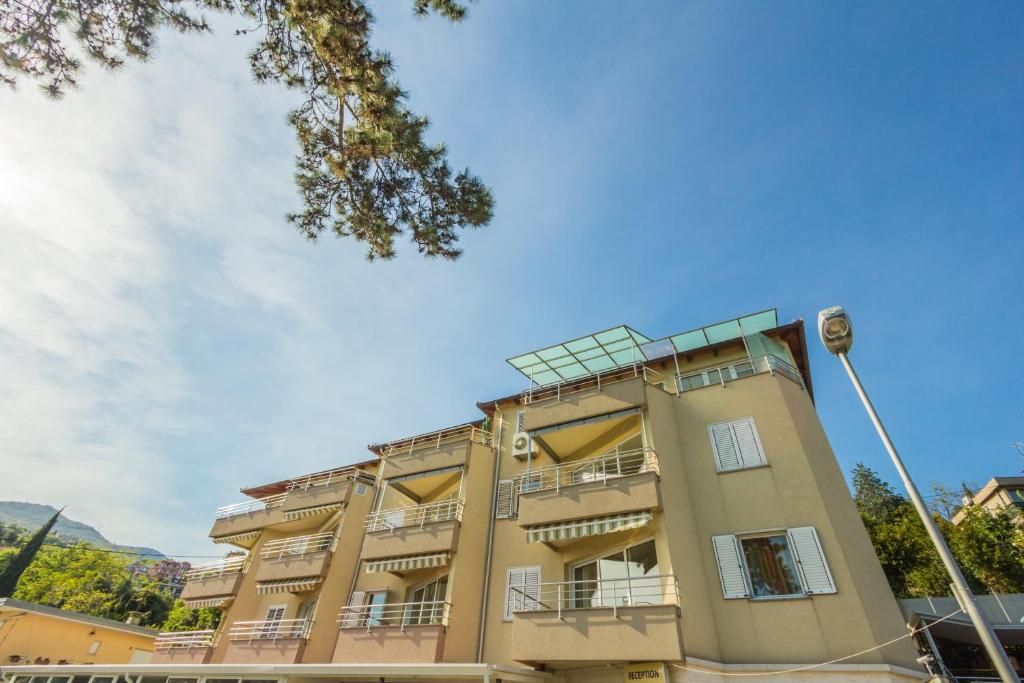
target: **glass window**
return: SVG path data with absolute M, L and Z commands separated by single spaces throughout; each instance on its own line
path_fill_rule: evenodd
M 383 624 L 384 611 L 387 595 L 387 591 L 379 591 L 377 592 L 369 593 L 366 599 L 366 603 L 367 609 L 364 613 L 365 617 L 361 626 L 377 627 Z
M 769 536 L 742 538 L 741 541 L 753 597 L 765 597 L 800 594 L 803 593 L 786 535 L 781 534 Z
M 448 576 L 445 575 L 413 591 L 409 600 L 412 604 L 406 609 L 405 624 L 438 624 L 442 622 L 444 614 L 444 602 L 446 598 Z
M 753 364 L 749 361 L 738 363 L 733 366 L 733 370 L 737 378 L 749 376 L 754 374 Z
M 651 540 L 578 566 L 573 569 L 573 587 L 569 598 L 571 607 L 605 607 L 663 603 L 658 563 L 654 541 Z
M 678 377 L 678 385 L 680 391 L 687 391 L 705 386 L 704 378 L 702 373 L 682 377 Z

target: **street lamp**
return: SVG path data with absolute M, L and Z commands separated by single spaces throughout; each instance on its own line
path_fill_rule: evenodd
M 958 602 L 971 619 L 983 645 L 1004 683 L 1021 683 L 995 633 L 980 611 L 962 573 L 921 496 L 905 467 L 847 355 L 853 343 L 852 321 L 842 307 L 836 306 L 819 311 L 818 328 L 822 342 L 831 354 L 837 355 L 843 364 L 865 408 L 894 464 L 905 487 L 952 581 L 951 587 Z

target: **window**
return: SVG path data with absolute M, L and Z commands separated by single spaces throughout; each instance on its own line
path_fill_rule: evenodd
M 662 604 L 660 574 L 654 541 L 650 540 L 598 559 L 578 565 L 573 568 L 573 582 L 569 597 L 570 607 L 602 607 L 653 604 Z
M 384 612 L 384 608 L 387 598 L 387 591 L 375 591 L 367 594 L 366 600 L 365 604 L 367 608 L 363 618 L 360 624 L 362 626 L 375 627 L 383 625 Z
M 509 622 L 512 618 L 512 612 L 521 611 L 535 610 L 539 608 L 540 579 L 541 573 L 540 566 L 528 566 L 526 567 L 512 567 L 507 569 L 506 583 L 504 620 Z
M 271 639 L 276 637 L 279 629 L 279 622 L 283 620 L 286 608 L 287 607 L 283 605 L 269 607 L 263 625 L 258 637 L 265 639 Z
M 722 584 L 723 595 L 726 599 L 747 598 L 766 598 L 835 593 L 836 589 L 817 535 L 814 527 L 798 527 L 780 531 L 745 535 L 722 535 L 713 537 L 712 542 Z
M 757 430 L 752 417 L 708 425 L 709 433 L 718 471 L 723 472 L 765 465 L 766 461 Z
M 766 597 L 799 594 L 803 592 L 797 574 L 796 564 L 790 551 L 787 537 L 783 534 L 744 538 L 740 541 L 747 570 L 752 597 Z
M 446 598 L 448 577 L 446 575 L 434 580 L 423 586 L 412 591 L 408 602 L 412 603 L 407 607 L 404 622 L 406 624 L 441 624 L 445 615 L 444 603 Z
M 307 631 L 309 627 L 309 623 L 312 619 L 318 599 L 313 598 L 301 604 L 297 614 L 297 619 L 308 621 L 304 627 Z

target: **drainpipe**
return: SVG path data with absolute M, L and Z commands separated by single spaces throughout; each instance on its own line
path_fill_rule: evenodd
M 485 565 L 485 569 L 480 617 L 480 625 L 478 635 L 478 644 L 476 662 L 482 663 L 487 610 L 489 594 L 489 581 L 491 569 L 493 542 L 496 512 L 497 492 L 499 481 L 499 470 L 501 446 L 503 431 L 503 413 L 495 402 L 494 407 L 499 416 L 495 444 L 495 460 L 488 532 L 488 538 Z

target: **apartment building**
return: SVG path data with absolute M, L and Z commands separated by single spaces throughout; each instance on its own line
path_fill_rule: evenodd
M 875 648 L 908 633 L 816 414 L 803 322 L 780 324 L 773 309 L 655 340 L 623 325 L 517 356 L 507 361 L 528 381 L 525 392 L 478 402 L 479 420 L 371 446 L 372 461 L 242 490 L 250 501 L 219 509 L 210 536 L 241 551 L 215 564 L 194 568 L 182 596 L 193 606 L 219 606 L 225 614 L 217 631 L 160 634 L 153 664 L 143 670 L 90 670 L 92 677 L 144 673 L 144 683 L 183 683 L 328 678 L 335 680 L 617 681 L 622 680 L 724 681 L 731 674 L 761 673 L 786 680 L 901 681 L 925 679 L 909 637 Z M 9 683 L 42 683 L 58 669 L 6 669 Z M 841 660 L 800 673 L 776 673 Z
M 977 493 L 972 493 L 965 485 L 962 499 L 963 507 L 951 517 L 952 524 L 958 524 L 964 519 L 966 507 L 978 506 L 993 513 L 1008 507 L 1024 508 L 1024 477 L 1018 476 L 993 477 Z

